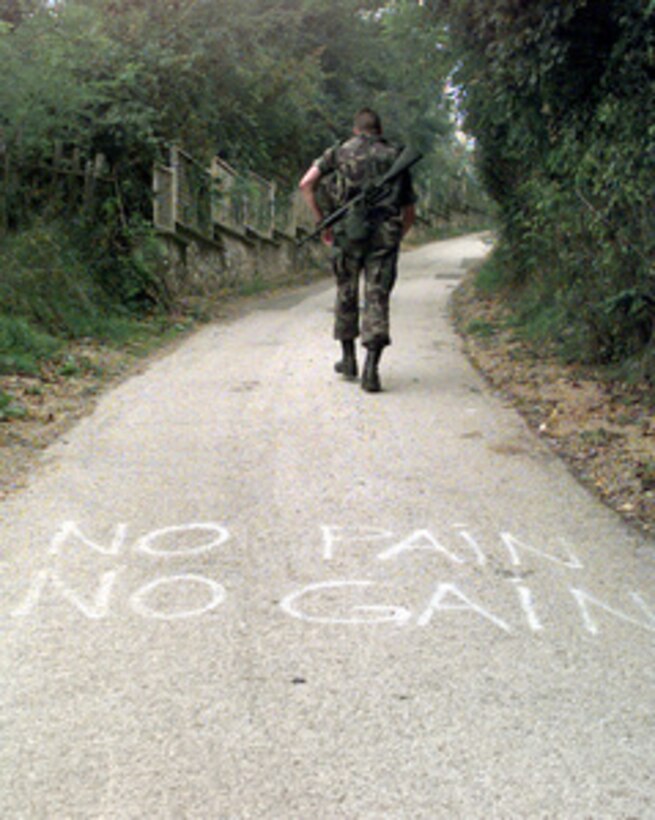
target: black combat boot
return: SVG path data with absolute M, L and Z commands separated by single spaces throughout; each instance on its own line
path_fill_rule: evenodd
M 342 340 L 342 346 L 343 352 L 342 359 L 335 363 L 335 371 L 343 376 L 346 380 L 355 380 L 358 374 L 358 370 L 355 349 L 355 344 L 354 340 Z
M 383 349 L 382 347 L 372 347 L 367 350 L 367 355 L 362 376 L 361 383 L 362 389 L 372 393 L 382 391 L 378 370 L 379 363 Z

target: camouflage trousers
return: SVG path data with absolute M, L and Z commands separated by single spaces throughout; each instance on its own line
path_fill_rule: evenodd
M 360 334 L 360 274 L 364 279 L 364 299 L 361 314 L 361 334 L 363 347 L 383 347 L 391 344 L 389 321 L 389 300 L 397 275 L 398 246 L 383 246 L 361 249 L 351 245 L 344 248 L 335 247 L 333 261 L 337 289 L 335 311 L 334 338 L 341 341 L 356 339 Z

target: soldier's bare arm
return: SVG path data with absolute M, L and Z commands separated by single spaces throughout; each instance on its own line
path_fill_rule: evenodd
M 312 212 L 317 224 L 322 221 L 324 215 L 316 199 L 316 189 L 322 175 L 318 165 L 312 165 L 303 176 L 299 184 L 300 189 L 304 198 Z M 333 245 L 333 234 L 331 229 L 327 229 L 322 233 L 321 240 L 325 245 Z
M 318 224 L 323 218 L 323 214 L 316 201 L 315 192 L 316 187 L 321 177 L 321 173 L 317 165 L 312 165 L 303 176 L 299 184 L 300 189 L 304 198 L 311 210 Z

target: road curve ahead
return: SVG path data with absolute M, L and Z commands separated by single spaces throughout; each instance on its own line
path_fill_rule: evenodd
M 427 818 L 653 818 L 655 810 L 655 543 L 633 532 L 589 495 L 468 364 L 447 319 L 447 297 L 469 262 L 485 253 L 476 237 L 432 244 L 404 255 L 393 305 L 393 345 L 382 361 L 383 394 L 369 395 L 331 370 L 338 348 L 331 338 L 331 291 L 326 284 L 262 303 L 241 319 L 206 327 L 165 358 L 104 396 L 95 412 L 52 448 L 28 487 L 0 505 L 0 673 L 1 679 L 0 816 L 8 818 Z

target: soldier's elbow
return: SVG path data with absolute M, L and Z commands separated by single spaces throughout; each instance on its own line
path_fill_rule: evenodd
M 299 187 L 301 191 L 313 191 L 320 177 L 320 172 L 316 166 L 312 166 L 304 175 L 299 182 Z

